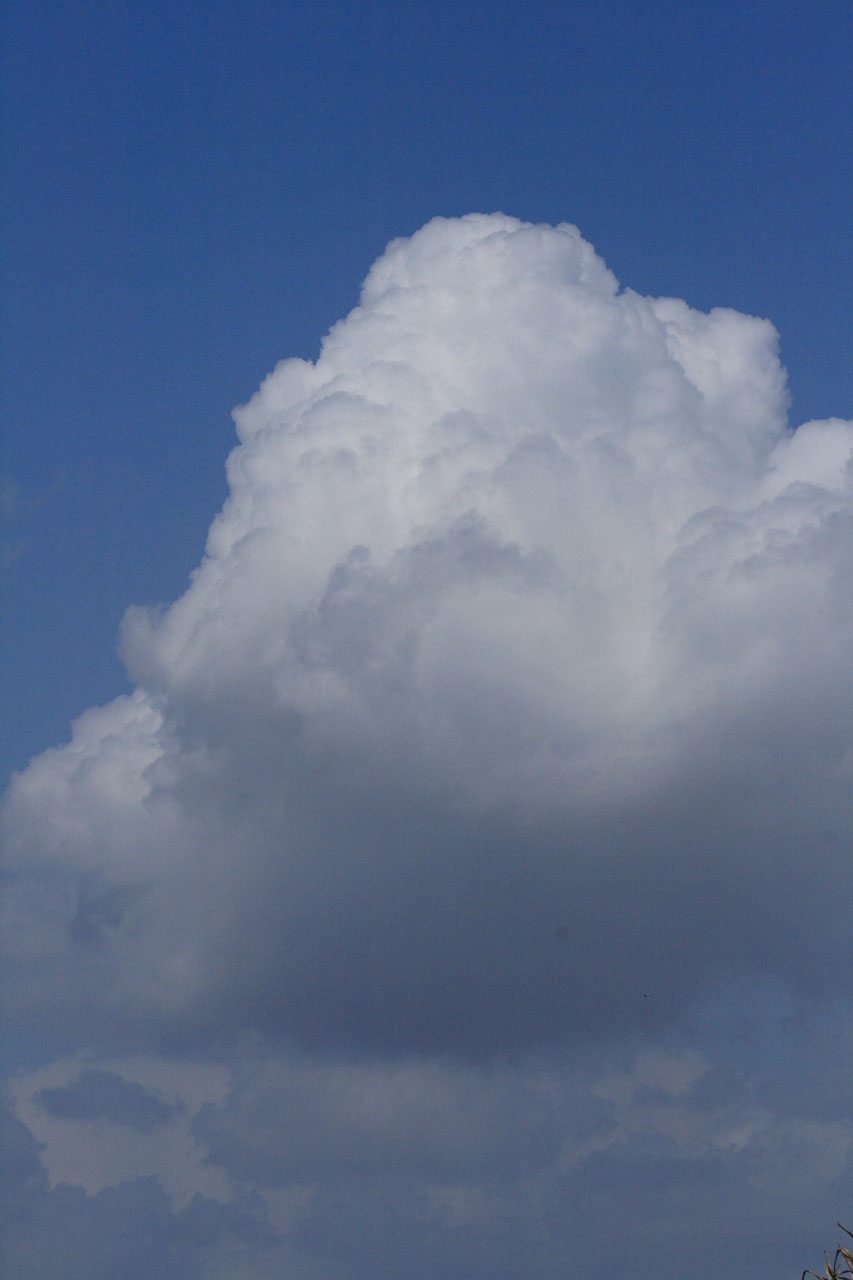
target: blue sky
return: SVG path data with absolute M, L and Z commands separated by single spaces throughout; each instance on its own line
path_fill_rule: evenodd
M 574 221 L 621 279 L 642 293 L 682 296 L 698 307 L 724 305 L 771 318 L 780 333 L 796 421 L 851 411 L 848 317 L 851 297 L 850 4 L 382 4 L 20 4 L 12 0 L 6 11 L 6 250 L 4 479 L 12 556 L 6 587 L 4 770 L 21 767 L 34 752 L 67 736 L 71 716 L 125 687 L 114 638 L 127 603 L 172 599 L 198 559 L 209 520 L 224 496 L 223 459 L 234 439 L 229 413 L 285 354 L 314 358 L 326 329 L 354 304 L 365 270 L 393 236 L 411 233 L 435 214 L 501 210 L 531 221 Z
M 7 4 L 4 21 L 3 598 L 3 798 L 6 1075 L 0 1106 L 8 1271 L 23 1279 L 370 1280 L 550 1280 L 600 1270 L 647 1280 L 684 1269 L 719 1280 L 774 1280 L 820 1264 L 853 1180 L 851 862 L 853 567 L 851 4 L 571 3 Z

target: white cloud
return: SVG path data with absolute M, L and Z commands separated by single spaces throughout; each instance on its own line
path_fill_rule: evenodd
M 138 692 L 79 719 L 71 745 L 43 754 L 14 782 L 4 807 L 12 879 L 9 935 L 22 978 L 9 1015 L 84 1048 L 92 1036 L 118 1050 L 218 1043 L 249 1028 L 313 1045 L 474 1055 L 663 1026 L 696 1003 L 723 973 L 772 974 L 800 989 L 850 988 L 840 925 L 850 837 L 853 424 L 836 419 L 790 432 L 775 332 L 766 320 L 625 292 L 573 227 L 532 227 L 501 216 L 434 221 L 410 240 L 394 242 L 368 275 L 359 307 L 329 333 L 317 362 L 284 361 L 235 417 L 242 442 L 228 460 L 230 494 L 187 593 L 166 610 L 130 610 L 122 646 Z

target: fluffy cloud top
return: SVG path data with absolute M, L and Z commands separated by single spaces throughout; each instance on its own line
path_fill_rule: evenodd
M 10 877 L 6 932 L 20 976 L 8 1013 L 73 1041 L 122 1045 L 215 1043 L 252 1028 L 318 1046 L 484 1055 L 664 1023 L 690 1007 L 724 974 L 773 974 L 796 989 L 850 989 L 853 966 L 841 922 L 851 849 L 853 569 L 853 423 L 834 420 L 787 428 L 785 380 L 771 324 L 724 309 L 702 315 L 680 300 L 644 298 L 619 285 L 577 230 L 480 215 L 435 222 L 391 246 L 367 276 L 359 306 L 326 337 L 318 362 L 283 361 L 235 417 L 241 442 L 228 461 L 230 495 L 185 595 L 167 609 L 129 611 L 122 646 L 137 692 L 80 718 L 71 744 L 38 757 L 14 782 L 4 806 Z

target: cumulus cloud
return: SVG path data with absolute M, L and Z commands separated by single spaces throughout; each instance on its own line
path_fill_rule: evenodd
M 44 753 L 13 781 L 4 809 L 9 879 L 6 933 L 20 980 L 10 994 L 9 1017 L 72 1046 L 202 1048 L 254 1031 L 311 1048 L 477 1059 L 660 1029 L 687 1014 L 724 978 L 772 976 L 794 992 L 850 993 L 851 943 L 842 926 L 851 845 L 853 572 L 853 424 L 836 419 L 789 429 L 785 380 L 771 323 L 721 308 L 703 315 L 679 300 L 646 298 L 620 286 L 577 230 L 480 215 L 432 222 L 410 239 L 393 242 L 366 278 L 359 306 L 328 334 L 316 363 L 286 359 L 235 416 L 240 442 L 228 461 L 230 492 L 186 593 L 168 608 L 129 610 L 121 646 L 137 691 L 79 719 L 70 745 Z

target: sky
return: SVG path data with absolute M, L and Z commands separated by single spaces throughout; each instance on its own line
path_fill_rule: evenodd
M 5 17 L 3 778 L 4 1236 L 9 1275 L 209 1280 L 554 1279 L 593 1271 L 653 1280 L 676 1269 L 721 1280 L 797 1276 L 832 1247 L 853 1180 L 851 851 L 853 570 L 850 4 L 311 4 L 12 4 Z

